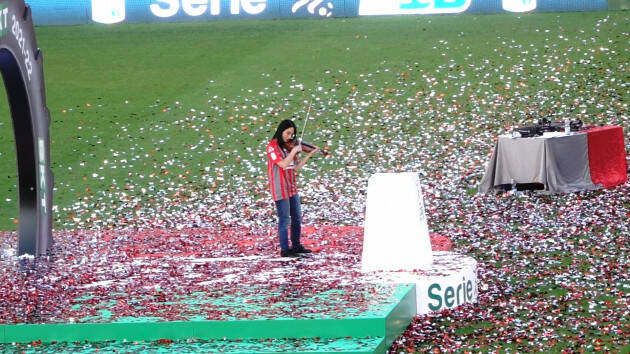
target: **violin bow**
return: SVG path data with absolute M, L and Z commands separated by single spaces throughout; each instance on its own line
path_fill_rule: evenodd
M 300 146 L 301 145 L 303 136 L 304 135 L 306 126 L 309 118 L 311 107 L 312 101 L 312 97 L 310 101 L 309 100 L 309 105 L 307 108 L 307 112 L 306 119 L 304 125 L 299 142 Z

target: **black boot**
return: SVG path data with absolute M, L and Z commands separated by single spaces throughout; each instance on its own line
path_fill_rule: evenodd
M 293 248 L 292 251 L 296 254 L 305 254 L 312 253 L 312 250 L 304 248 L 302 245 L 301 245 L 296 248 Z
M 298 257 L 297 253 L 296 253 L 291 249 L 287 250 L 283 250 L 280 252 L 280 256 L 283 257 Z

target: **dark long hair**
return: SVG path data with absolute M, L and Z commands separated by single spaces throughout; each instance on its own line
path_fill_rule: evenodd
M 297 129 L 293 121 L 289 119 L 285 119 L 279 123 L 278 127 L 272 139 L 276 139 L 281 147 L 284 148 L 286 147 L 282 138 L 282 134 L 285 130 L 290 128 L 294 128 L 294 133 L 297 134 Z

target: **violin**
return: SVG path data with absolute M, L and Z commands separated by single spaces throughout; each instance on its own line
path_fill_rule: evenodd
M 302 151 L 306 153 L 310 153 L 316 149 L 316 147 L 304 141 L 301 141 L 295 138 L 286 143 L 285 146 L 288 151 L 292 150 L 295 146 L 301 144 L 302 148 Z M 324 156 L 328 156 L 330 154 L 326 151 L 321 149 L 319 150 Z

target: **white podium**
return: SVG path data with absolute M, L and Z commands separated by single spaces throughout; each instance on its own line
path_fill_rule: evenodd
M 362 271 L 378 271 L 416 270 L 430 267 L 433 261 L 433 257 L 424 207 L 424 202 L 418 174 L 411 172 L 405 173 L 378 173 L 371 176 L 368 181 L 368 189 L 365 219 L 362 261 Z

